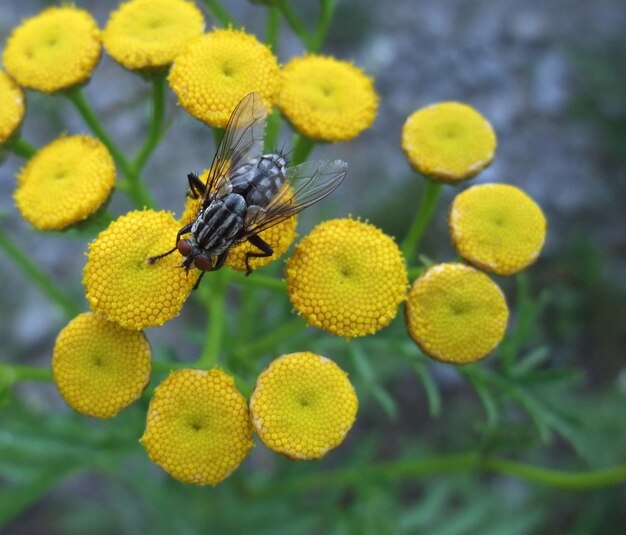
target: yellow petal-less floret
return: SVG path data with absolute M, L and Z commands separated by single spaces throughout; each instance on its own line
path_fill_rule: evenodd
M 373 80 L 359 68 L 348 62 L 325 56 L 308 55 L 291 60 L 283 69 L 283 83 L 278 104 L 281 111 L 299 132 L 312 139 L 328 141 L 346 141 L 352 139 L 371 126 L 375 118 L 379 99 L 374 87 Z
M 108 198 L 115 184 L 116 173 L 113 159 L 104 145 L 98 140 L 89 136 L 78 135 L 58 138 L 40 150 L 25 166 L 18 175 L 17 186 L 14 197 L 17 206 L 23 217 L 35 227 L 42 230 L 62 229 L 86 219 L 100 208 Z
M 106 50 L 113 58 L 127 69 L 135 70 L 166 67 L 172 63 L 177 55 L 182 52 L 188 41 L 203 34 L 205 23 L 202 13 L 193 2 L 186 0 L 132 0 L 123 4 L 112 13 L 103 32 L 103 42 Z
M 145 210 L 130 212 L 114 221 L 90 244 L 83 276 L 87 299 L 92 309 L 127 328 L 137 330 L 161 325 L 179 314 L 180 310 L 198 278 L 197 270 L 186 271 L 179 268 L 181 256 L 176 252 L 151 263 L 148 258 L 164 253 L 173 247 L 179 224 L 169 212 Z
M 509 313 L 504 296 L 499 288 L 486 274 L 469 266 L 458 263 L 448 263 L 433 266 L 415 281 L 408 294 L 405 311 L 405 317 L 408 333 L 425 354 L 444 362 L 463 364 L 474 362 L 488 355 L 501 341 L 505 331 Z
M 276 59 L 269 48 L 250 34 L 232 29 L 217 29 L 190 42 L 184 51 L 175 58 L 168 80 L 171 87 L 178 97 L 179 102 L 188 113 L 214 127 L 225 127 L 232 112 L 243 97 L 252 92 L 258 92 L 265 106 L 270 110 L 278 96 L 281 83 L 281 73 Z
M 0 69 L 0 144 L 5 143 L 15 132 L 19 127 L 24 117 L 26 105 L 24 92 L 14 80 L 5 72 Z
M 52 359 L 52 368 L 54 379 L 60 392 L 66 403 L 80 413 L 100 418 L 111 418 L 138 398 L 149 382 L 151 369 L 151 352 L 149 344 L 142 332 L 125 329 L 97 314 L 91 313 L 83 313 L 76 317 L 62 330 L 57 338 Z
M 374 333 L 388 325 L 396 315 L 398 307 L 405 297 L 408 284 L 406 267 L 401 253 L 394 240 L 372 225 L 354 219 L 338 219 L 323 222 L 299 243 L 287 264 L 286 279 L 289 297 L 296 310 L 307 319 L 309 324 L 346 338 L 351 338 Z
M 489 122 L 473 108 L 465 104 L 457 102 L 443 102 L 419 109 L 406 120 L 402 133 L 402 148 L 413 169 L 432 179 L 446 182 L 457 183 L 475 176 L 493 161 L 497 142 L 495 133 Z
M 88 12 L 69 5 L 58 7 L 52 7 L 25 21 L 12 32 L 7 41 L 3 55 L 3 62 L 6 69 L 21 86 L 48 93 L 59 91 L 84 82 L 90 77 L 100 58 L 101 52 L 101 36 L 96 22 Z
M 250 400 L 250 416 L 256 432 L 267 447 L 290 458 L 302 460 L 318 459 L 341 443 L 352 426 L 356 417 L 358 402 L 355 391 L 346 373 L 328 358 L 309 352 L 301 352 L 282 356 L 272 362 L 259 377 Z
M 522 270 L 534 262 L 540 253 L 546 237 L 547 225 L 545 217 L 540 207 L 523 191 L 513 186 L 502 184 L 482 184 L 470 188 L 455 197 L 449 216 L 449 225 L 453 241 L 460 255 L 470 263 L 485 270 L 501 275 L 511 275 Z
M 252 432 L 245 398 L 236 388 L 233 378 L 218 369 L 207 371 L 185 369 L 173 372 L 157 387 L 149 406 L 145 433 L 140 440 L 151 459 L 173 477 L 181 482 L 202 485 L 217 485 L 232 473 L 246 457 L 253 445 Z

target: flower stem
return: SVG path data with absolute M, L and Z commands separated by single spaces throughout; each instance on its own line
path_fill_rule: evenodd
M 19 381 L 24 381 L 28 380 L 33 381 L 53 381 L 52 373 L 50 368 L 38 367 L 34 366 L 0 363 L 0 375 L 3 375 L 9 378 L 9 383 L 12 384 Z
M 38 149 L 19 136 L 17 136 L 12 139 L 6 144 L 6 148 L 11 151 L 15 154 L 26 159 L 29 159 L 37 153 Z
M 277 5 L 282 15 L 292 30 L 299 38 L 309 51 L 312 50 L 313 39 L 293 10 L 291 6 L 290 0 L 280 0 Z
M 153 89 L 152 98 L 152 106 L 151 119 L 148 136 L 133 163 L 134 174 L 139 175 L 149 157 L 156 147 L 163 133 L 162 126 L 165 108 L 166 84 L 165 76 L 161 75 L 156 75 L 152 80 Z
M 277 278 L 257 273 L 254 273 L 249 276 L 246 276 L 242 273 L 233 271 L 232 276 L 233 280 L 245 286 L 264 288 L 275 291 L 282 292 L 286 292 L 286 285 L 285 281 Z
M 240 346 L 238 353 L 241 357 L 246 358 L 252 356 L 257 356 L 271 349 L 273 349 L 282 341 L 292 338 L 296 333 L 300 333 L 306 326 L 306 321 L 302 318 L 298 317 L 281 325 L 266 335 L 251 343 Z
M 226 284 L 224 272 L 216 272 L 211 274 L 213 284 L 200 287 L 201 297 L 206 304 L 208 315 L 207 333 L 200 358 L 195 362 L 194 367 L 201 369 L 210 369 L 214 367 L 218 360 L 224 335 L 225 325 L 225 306 Z
M 406 236 L 402 242 L 401 248 L 406 261 L 409 266 L 417 250 L 421 239 L 431 219 L 441 192 L 442 184 L 427 179 L 426 184 L 426 188 L 421 197 L 420 204 L 413 222 Z
M 300 134 L 297 134 L 294 143 L 294 147 L 292 153 L 290 164 L 293 165 L 297 165 L 304 162 L 307 159 L 315 145 L 315 141 Z
M 268 6 L 266 13 L 267 17 L 266 24 L 266 43 L 271 49 L 274 54 L 277 54 L 278 40 L 280 28 L 280 11 L 276 7 Z
M 220 25 L 224 27 L 238 27 L 234 20 L 224 6 L 217 0 L 203 0 L 207 8 Z
M 316 30 L 314 35 L 311 39 L 311 45 L 308 52 L 319 53 L 324 43 L 330 24 L 332 20 L 335 8 L 337 3 L 336 0 L 321 0 L 320 5 L 320 13 Z

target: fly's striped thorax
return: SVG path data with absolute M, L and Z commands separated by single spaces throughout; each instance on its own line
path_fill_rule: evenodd
M 244 198 L 240 194 L 230 193 L 223 197 L 216 199 L 205 209 L 199 214 L 191 229 L 191 233 L 198 245 L 209 255 L 219 255 L 229 248 L 243 227 L 247 208 Z
M 248 206 L 255 206 L 266 208 L 285 182 L 286 160 L 280 153 L 269 153 L 242 166 L 232 173 L 230 180 L 233 193 L 238 193 L 244 197 Z

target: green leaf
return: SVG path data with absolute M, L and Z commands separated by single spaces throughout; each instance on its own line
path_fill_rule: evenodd
M 412 367 L 423 386 L 427 398 L 429 409 L 429 416 L 434 418 L 440 415 L 442 403 L 439 388 L 436 382 L 432 377 L 427 368 L 422 362 L 415 362 Z

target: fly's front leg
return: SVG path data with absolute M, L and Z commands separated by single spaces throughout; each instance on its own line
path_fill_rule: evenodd
M 274 252 L 271 246 L 257 235 L 252 235 L 247 238 L 248 242 L 249 242 L 254 246 L 258 248 L 261 252 L 256 253 L 252 252 L 248 252 L 245 258 L 246 272 L 246 276 L 250 275 L 253 270 L 249 264 L 250 258 L 260 258 L 272 256 Z
M 180 240 L 181 236 L 190 232 L 193 223 L 189 223 L 191 224 L 186 225 L 180 229 L 177 233 L 175 245 L 172 249 L 164 253 L 148 258 L 147 261 L 150 264 L 154 264 L 158 260 L 164 257 L 169 255 L 177 250 L 177 245 Z
M 197 199 L 205 194 L 206 187 L 197 175 L 193 173 L 189 173 L 187 176 L 189 184 L 189 188 L 187 196 L 191 198 Z

